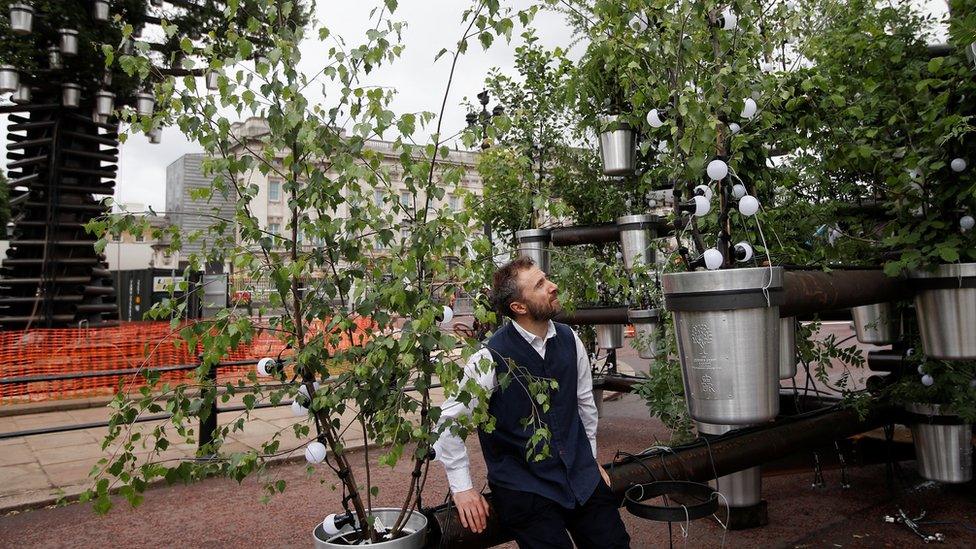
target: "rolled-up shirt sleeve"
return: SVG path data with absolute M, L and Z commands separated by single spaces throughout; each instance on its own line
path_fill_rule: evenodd
M 456 493 L 473 488 L 470 472 L 469 459 L 464 441 L 448 428 L 443 431 L 433 446 L 435 453 L 435 459 L 444 465 L 451 491 Z M 464 368 L 464 372 L 459 384 L 461 388 L 472 378 L 476 383 L 490 392 L 495 387 L 496 379 L 494 366 L 478 368 L 482 359 L 491 360 L 488 349 L 483 349 L 470 357 Z M 446 422 L 465 415 L 469 416 L 478 404 L 478 399 L 474 396 L 467 405 L 457 400 L 456 395 L 448 397 L 442 404 L 438 427 Z
M 573 331 L 576 343 L 577 363 L 578 376 L 577 389 L 578 411 L 594 457 L 597 457 L 596 435 L 598 423 L 598 413 L 593 394 L 593 384 L 589 358 L 585 348 L 579 336 Z

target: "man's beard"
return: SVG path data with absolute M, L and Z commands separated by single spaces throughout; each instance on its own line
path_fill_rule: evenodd
M 555 303 L 551 301 L 542 305 L 538 305 L 531 303 L 526 303 L 527 313 L 532 320 L 539 321 L 547 321 L 552 319 L 559 314 L 562 310 L 561 304 L 557 301 Z

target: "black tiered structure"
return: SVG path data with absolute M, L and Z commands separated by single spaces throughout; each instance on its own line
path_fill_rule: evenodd
M 96 252 L 94 245 L 99 236 L 86 233 L 85 224 L 109 210 L 101 199 L 114 193 L 118 156 L 117 125 L 101 123 L 78 113 L 79 109 L 63 108 L 59 102 L 5 107 L 0 112 L 9 113 L 7 154 L 12 224 L 10 247 L 0 265 L 0 329 L 22 329 L 26 327 L 51 327 L 81 324 L 100 325 L 117 317 L 114 289 L 105 256 Z

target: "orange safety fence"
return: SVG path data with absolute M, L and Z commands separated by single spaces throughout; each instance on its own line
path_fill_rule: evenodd
M 109 371 L 198 364 L 199 347 L 192 353 L 167 322 L 143 321 L 102 328 L 34 329 L 27 331 L 0 331 L 0 405 L 50 400 L 112 395 L 122 380 L 126 380 L 129 391 L 145 385 L 143 376 L 130 373 L 70 379 L 18 381 L 12 378 L 67 375 Z M 260 358 L 278 355 L 286 346 L 280 333 L 265 326 L 258 326 L 251 342 L 241 344 L 226 355 L 221 362 L 249 361 L 249 364 L 222 366 L 217 370 L 220 382 L 238 380 L 246 375 Z M 338 346 L 344 349 L 351 344 L 363 345 L 369 340 L 375 327 L 370 318 L 357 318 L 352 340 L 345 333 Z M 162 372 L 161 380 L 172 382 L 191 381 L 193 370 Z M 324 323 L 317 321 L 308 326 L 309 336 L 323 330 Z

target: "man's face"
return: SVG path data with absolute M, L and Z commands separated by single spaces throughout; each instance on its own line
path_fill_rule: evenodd
M 536 266 L 533 266 L 529 269 L 523 270 L 518 273 L 516 280 L 521 296 L 512 302 L 511 309 L 517 316 L 526 315 L 532 320 L 546 321 L 551 319 L 561 312 L 561 305 L 558 299 L 558 287 L 546 277 L 545 273 Z

